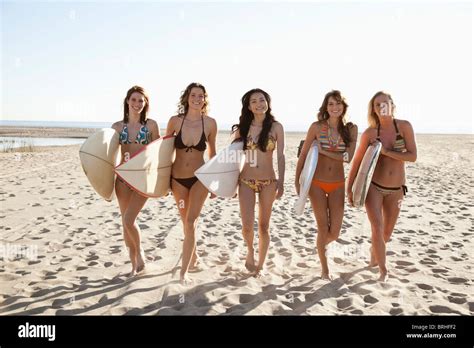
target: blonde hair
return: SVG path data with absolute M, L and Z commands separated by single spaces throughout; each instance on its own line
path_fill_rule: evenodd
M 374 101 L 378 96 L 383 95 L 387 96 L 389 98 L 391 105 L 392 111 L 392 115 L 394 115 L 395 109 L 395 105 L 393 101 L 393 99 L 390 94 L 384 91 L 378 91 L 370 100 L 368 106 L 368 121 L 369 127 L 374 128 L 378 127 L 380 123 L 378 115 L 375 113 L 374 108 Z

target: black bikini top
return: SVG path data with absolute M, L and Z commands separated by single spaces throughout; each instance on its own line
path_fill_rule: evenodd
M 204 130 L 204 124 L 203 117 L 201 114 L 202 126 L 203 128 L 201 137 L 197 145 L 187 146 L 183 143 L 182 136 L 182 129 L 184 122 L 184 120 L 186 116 L 183 116 L 183 119 L 180 130 L 177 135 L 175 139 L 175 148 L 180 149 L 186 149 L 186 152 L 191 151 L 195 149 L 202 152 L 206 150 L 207 147 L 206 142 L 206 136 Z

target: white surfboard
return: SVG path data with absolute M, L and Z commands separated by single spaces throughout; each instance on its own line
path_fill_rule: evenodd
M 79 154 L 82 167 L 90 183 L 96 192 L 107 201 L 111 201 L 114 195 L 115 177 L 114 167 L 120 162 L 120 154 L 119 135 L 113 128 L 106 128 L 99 131 L 90 136 L 82 145 L 79 151 Z
M 243 150 L 243 142 L 235 142 L 220 151 L 211 159 L 195 171 L 195 175 L 208 190 L 220 197 L 232 198 L 236 194 L 238 186 L 238 179 L 245 163 L 245 153 Z
M 151 198 L 157 198 L 167 195 L 170 189 L 170 182 L 172 165 L 174 160 L 175 154 L 174 142 L 175 136 L 167 136 L 158 139 L 144 146 L 141 150 L 136 153 L 127 161 L 121 164 L 115 168 L 116 174 L 127 183 L 130 187 L 143 196 Z
M 318 148 L 316 142 L 313 142 L 308 153 L 306 157 L 304 166 L 301 172 L 299 179 L 300 188 L 300 192 L 299 196 L 294 205 L 296 215 L 300 215 L 303 214 L 305 206 L 311 185 L 312 179 L 317 166 L 318 158 Z
M 377 141 L 369 146 L 366 151 L 359 167 L 357 175 L 355 179 L 352 187 L 354 207 L 364 207 L 365 201 L 372 178 L 380 153 L 382 146 L 381 142 Z

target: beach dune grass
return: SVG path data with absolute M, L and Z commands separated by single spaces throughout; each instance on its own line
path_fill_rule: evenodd
M 15 140 L 9 139 L 5 140 L 0 138 L 0 152 L 4 153 L 9 152 L 33 152 L 37 149 L 33 146 L 33 140 L 31 139 L 26 140 L 26 139 Z

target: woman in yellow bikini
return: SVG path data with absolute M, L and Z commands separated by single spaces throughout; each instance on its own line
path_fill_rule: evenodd
M 382 149 L 374 172 L 365 203 L 367 214 L 371 224 L 372 236 L 371 260 L 369 266 L 379 266 L 380 276 L 379 280 L 383 281 L 387 278 L 386 257 L 386 244 L 392 235 L 401 207 L 401 203 L 407 191 L 405 184 L 405 161 L 415 162 L 417 157 L 417 149 L 413 129 L 409 121 L 394 119 L 395 106 L 392 97 L 387 92 L 379 91 L 371 98 L 368 108 L 368 120 L 369 126 L 361 136 L 361 140 L 356 152 L 352 166 L 349 173 L 347 187 L 348 200 L 353 206 L 352 186 L 361 162 L 367 148 L 371 143 L 377 140 L 382 142 Z
M 184 236 L 182 258 L 182 265 L 180 273 L 180 281 L 184 284 L 192 283 L 187 276 L 188 270 L 193 269 L 197 266 L 198 258 L 196 250 L 196 243 L 195 232 L 198 219 L 204 203 L 208 195 L 208 191 L 201 183 L 193 173 L 204 164 L 204 153 L 207 148 L 209 159 L 216 155 L 216 148 L 217 124 L 215 120 L 207 115 L 209 102 L 205 87 L 199 83 L 190 83 L 182 94 L 178 106 L 178 115 L 171 117 L 167 127 L 167 135 L 176 134 L 175 142 L 176 158 L 172 167 L 171 187 L 180 215 L 183 224 Z
M 145 145 L 159 138 L 159 127 L 155 121 L 147 117 L 149 106 L 149 98 L 143 87 L 135 86 L 128 90 L 123 104 L 124 108 L 124 113 L 123 120 L 115 123 L 112 126 L 120 135 L 119 141 L 122 155 L 121 163 L 125 162 Z M 129 251 L 132 267 L 131 275 L 141 272 L 145 267 L 145 259 L 141 244 L 140 230 L 139 226 L 136 222 L 137 216 L 147 201 L 147 197 L 142 196 L 135 191 L 122 180 L 117 177 L 115 186 L 115 190 L 121 212 L 125 243 Z
M 349 163 L 353 157 L 357 139 L 357 126 L 351 123 L 346 123 L 345 117 L 348 105 L 339 91 L 334 90 L 326 94 L 318 113 L 318 120 L 310 126 L 296 167 L 295 182 L 296 191 L 299 195 L 299 178 L 308 152 L 313 142 L 317 142 L 319 151 L 318 164 L 312 182 L 309 195 L 318 227 L 317 244 L 318 253 L 322 268 L 321 279 L 331 279 L 325 252 L 328 244 L 338 239 L 342 223 L 344 211 L 344 173 L 343 162 Z
M 245 266 L 256 278 L 261 276 L 270 242 L 269 231 L 270 218 L 274 200 L 282 197 L 283 191 L 285 168 L 284 141 L 284 130 L 282 125 L 276 121 L 271 112 L 271 100 L 269 94 L 260 89 L 252 89 L 242 96 L 242 109 L 239 124 L 234 125 L 232 129 L 235 141 L 243 141 L 247 156 L 255 160 L 246 162 L 240 176 L 238 193 L 242 220 L 242 233 L 248 249 Z M 258 264 L 255 263 L 253 246 L 256 197 L 257 193 L 259 206 L 258 229 L 259 236 L 258 249 Z M 278 170 L 279 177 L 276 179 L 273 163 L 273 153 L 276 148 L 277 152 Z

